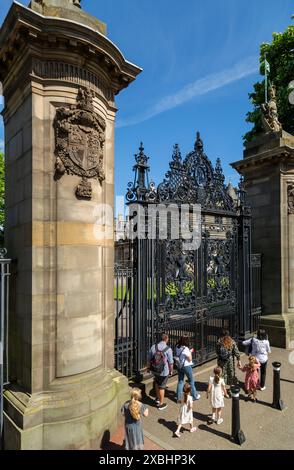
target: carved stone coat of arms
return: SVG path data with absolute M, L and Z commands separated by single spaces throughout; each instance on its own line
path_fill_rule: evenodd
M 105 133 L 106 125 L 105 121 L 94 112 L 93 103 L 93 97 L 91 91 L 87 89 L 79 89 L 77 97 L 77 104 L 68 108 L 62 107 L 57 109 L 54 122 L 55 134 L 55 152 L 56 156 L 55 171 L 55 177 L 59 180 L 65 173 L 80 176 L 82 180 L 77 187 L 75 193 L 77 198 L 90 200 L 92 196 L 92 192 L 91 179 L 98 179 L 101 184 L 105 178 L 103 167 L 103 152 L 105 140 Z

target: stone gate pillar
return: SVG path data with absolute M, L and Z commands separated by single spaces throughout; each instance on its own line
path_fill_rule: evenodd
M 294 337 L 294 136 L 282 131 L 266 133 L 247 144 L 244 154 L 244 159 L 232 164 L 235 169 L 244 176 L 248 201 L 252 209 L 252 252 L 262 254 L 262 302 L 263 314 L 260 325 L 268 331 L 272 345 L 286 348 Z
M 80 9 L 80 1 L 60 0 L 33 0 L 28 8 L 14 2 L 0 30 L 0 74 L 5 102 L 4 110 L 6 178 L 6 214 L 5 237 L 10 257 L 17 261 L 17 274 L 12 280 L 10 316 L 10 386 L 5 393 L 5 449 L 66 449 L 99 448 L 103 433 L 117 426 L 119 409 L 128 389 L 127 380 L 113 369 L 114 362 L 113 243 L 109 228 L 101 216 L 103 203 L 113 207 L 114 191 L 114 124 L 116 110 L 114 96 L 136 78 L 141 69 L 126 61 L 119 49 L 106 36 L 105 25 Z

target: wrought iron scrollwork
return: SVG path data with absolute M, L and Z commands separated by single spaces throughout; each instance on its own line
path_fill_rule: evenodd
M 175 144 L 173 150 L 172 158 L 169 164 L 169 169 L 165 176 L 164 180 L 156 188 L 154 183 L 149 181 L 148 175 L 150 170 L 148 163 L 149 158 L 144 154 L 144 148 L 142 142 L 138 152 L 135 156 L 136 163 L 133 169 L 135 173 L 134 177 L 134 181 L 128 184 L 126 198 L 128 202 L 179 203 L 199 204 L 203 210 L 227 211 L 236 212 L 236 206 L 225 185 L 225 179 L 222 168 L 220 158 L 217 159 L 215 169 L 204 151 L 204 146 L 199 131 L 197 135 L 193 150 L 183 159 L 181 153 L 179 145 Z
M 165 304 L 167 312 L 190 307 L 195 305 L 196 296 L 195 291 L 195 268 L 194 251 L 187 251 L 183 250 L 182 240 L 170 240 L 165 242 L 165 280 L 164 284 L 165 294 Z
M 207 264 L 206 268 L 207 274 L 207 299 L 208 303 L 229 299 L 232 291 L 230 274 L 231 274 L 232 239 L 231 238 L 223 240 L 208 240 L 207 245 Z
M 133 170 L 135 173 L 133 182 L 129 182 L 127 187 L 127 191 L 126 198 L 128 202 L 154 202 L 156 199 L 156 191 L 155 184 L 149 180 L 148 174 L 150 170 L 148 163 L 149 158 L 146 154 L 145 156 L 144 149 L 142 141 L 139 148 L 139 153 L 135 155 L 135 159 L 136 163 L 133 168 Z
M 187 189 L 190 186 L 187 175 L 186 170 L 183 164 L 179 145 L 175 144 L 174 146 L 172 158 L 171 162 L 169 164 L 170 170 L 166 173 L 164 181 L 159 184 L 157 191 L 158 202 L 164 203 L 165 202 L 169 203 L 172 202 L 184 202 L 188 199 L 187 196 Z
M 211 209 L 231 211 L 235 211 L 234 201 L 227 192 L 225 185 L 225 179 L 221 165 L 220 159 L 217 159 L 215 170 L 211 162 L 205 153 L 203 143 L 198 131 L 197 136 L 193 151 L 190 152 L 183 161 L 178 144 L 174 145 L 172 159 L 169 165 L 170 169 L 166 174 L 163 183 L 159 184 L 157 194 L 159 202 L 188 202 L 201 205 L 202 209 Z

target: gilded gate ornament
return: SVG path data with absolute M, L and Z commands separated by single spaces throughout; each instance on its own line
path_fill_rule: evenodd
M 55 171 L 55 178 L 59 179 L 66 173 L 70 175 L 76 175 L 81 177 L 81 181 L 77 187 L 75 193 L 77 198 L 89 200 L 92 198 L 92 188 L 90 179 L 99 179 L 100 185 L 105 178 L 103 167 L 103 152 L 105 140 L 105 133 L 106 125 L 105 121 L 94 112 L 93 101 L 93 96 L 90 90 L 80 88 L 77 97 L 77 104 L 68 108 L 62 107 L 57 109 L 54 122 L 55 134 L 55 152 L 56 156 Z

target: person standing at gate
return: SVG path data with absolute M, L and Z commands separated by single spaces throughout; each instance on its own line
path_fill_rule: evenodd
M 223 423 L 223 418 L 221 417 L 222 411 L 224 407 L 224 396 L 228 397 L 228 396 L 224 380 L 222 377 L 222 371 L 220 367 L 216 367 L 213 372 L 215 375 L 210 377 L 207 390 L 207 399 L 211 394 L 212 418 L 212 422 L 216 422 L 219 425 Z
M 189 350 L 189 340 L 188 336 L 182 336 L 176 346 L 175 351 L 175 355 L 174 360 L 178 370 L 178 381 L 176 394 L 177 396 L 177 401 L 180 402 L 182 398 L 183 389 L 184 385 L 184 379 L 186 375 L 191 388 L 191 394 L 194 401 L 200 399 L 200 395 L 197 391 L 195 385 L 192 366 L 193 366 L 192 355 L 193 350 Z
M 250 398 L 255 402 L 256 402 L 256 398 L 257 388 L 259 388 L 259 375 L 260 363 L 255 356 L 251 355 L 250 354 L 248 364 L 245 364 L 245 366 L 239 368 L 241 371 L 246 373 L 245 378 L 245 390 L 248 395 L 248 398 Z
M 223 330 L 219 339 L 216 345 L 217 360 L 217 364 L 222 370 L 222 374 L 225 384 L 228 386 L 234 385 L 237 381 L 235 370 L 235 357 L 237 360 L 237 365 L 241 367 L 240 354 L 236 343 L 227 330 Z
M 257 338 L 253 337 L 247 340 L 243 341 L 242 344 L 248 347 L 248 353 L 256 357 L 260 364 L 260 390 L 263 391 L 266 389 L 265 383 L 266 381 L 266 372 L 268 360 L 268 354 L 271 353 L 270 345 L 266 331 L 263 329 L 259 329 L 257 332 Z
M 122 407 L 121 411 L 125 418 L 125 450 L 144 450 L 144 438 L 142 424 L 142 417 L 148 417 L 149 412 L 145 405 L 141 403 L 141 390 L 137 388 L 133 388 L 131 392 L 131 399 L 125 403 Z
M 147 370 L 151 371 L 154 376 L 155 389 L 156 393 L 156 404 L 157 408 L 161 411 L 165 409 L 168 405 L 164 401 L 165 391 L 168 379 L 168 377 L 172 375 L 173 369 L 173 362 L 174 364 L 172 349 L 167 345 L 169 339 L 167 334 L 162 334 L 161 341 L 157 344 L 155 344 L 151 347 L 149 355 L 149 366 Z

